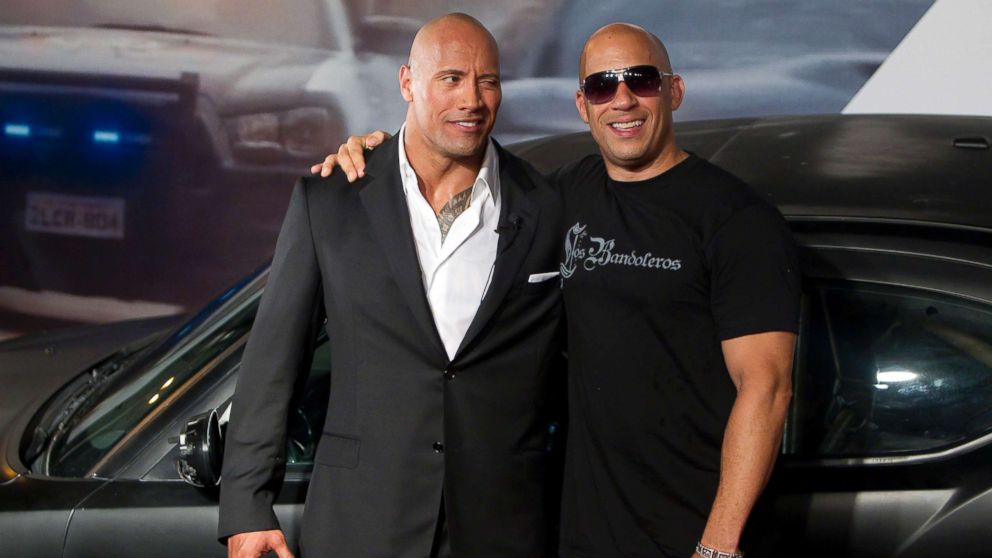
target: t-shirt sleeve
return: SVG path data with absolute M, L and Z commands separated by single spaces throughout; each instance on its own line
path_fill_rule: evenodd
M 751 334 L 773 331 L 798 332 L 799 313 L 801 293 L 801 273 L 793 240 L 787 224 L 775 208 L 764 203 L 754 203 L 737 211 L 720 226 L 708 244 L 707 255 L 711 272 L 711 306 L 719 337 L 724 340 Z

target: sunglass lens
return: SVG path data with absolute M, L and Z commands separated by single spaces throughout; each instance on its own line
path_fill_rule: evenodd
M 650 97 L 659 95 L 662 77 L 658 69 L 652 66 L 644 65 L 626 69 L 623 73 L 623 81 L 634 95 L 642 97 Z M 614 71 L 605 71 L 589 75 L 584 81 L 583 92 L 588 101 L 593 104 L 599 104 L 611 101 L 614 97 L 619 86 L 619 77 Z
M 630 89 L 633 94 L 642 97 L 649 97 L 659 95 L 661 83 L 661 77 L 659 71 L 655 68 L 651 66 L 640 66 L 628 69 L 624 76 L 624 81 Z
M 590 103 L 595 104 L 600 104 L 609 101 L 615 94 L 618 84 L 618 79 L 616 75 L 611 72 L 601 72 L 587 76 L 584 82 L 583 93 Z

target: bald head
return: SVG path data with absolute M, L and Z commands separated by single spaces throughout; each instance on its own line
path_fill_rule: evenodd
M 401 67 L 399 77 L 401 92 L 408 105 L 404 136 L 407 156 L 416 169 L 418 160 L 432 159 L 438 169 L 456 161 L 465 168 L 472 167 L 477 171 L 485 151 L 501 100 L 498 48 L 492 34 L 477 20 L 463 13 L 452 13 L 430 21 L 419 30 L 411 47 L 409 63 Z
M 658 37 L 639 26 L 627 23 L 611 23 L 595 31 L 586 42 L 581 53 L 579 67 L 579 80 L 594 72 L 625 67 L 621 65 L 608 66 L 611 60 L 629 60 L 633 58 L 642 59 L 646 63 L 657 67 L 666 72 L 672 72 L 672 67 L 666 47 Z
M 430 21 L 421 27 L 415 37 L 411 47 L 408 65 L 414 68 L 420 63 L 437 58 L 438 51 L 448 45 L 456 42 L 473 44 L 482 49 L 488 49 L 493 56 L 498 60 L 498 47 L 496 41 L 490 32 L 476 19 L 468 14 L 460 13 L 450 13 Z
M 674 75 L 666 48 L 657 37 L 639 26 L 625 23 L 614 23 L 598 29 L 587 41 L 581 53 L 579 75 L 580 83 L 593 74 L 608 72 L 592 81 L 596 94 L 587 96 L 583 84 L 576 93 L 576 107 L 583 120 L 588 123 L 593 137 L 599 146 L 609 175 L 616 180 L 643 180 L 659 174 L 672 167 L 683 156 L 674 138 L 673 113 L 681 104 L 685 91 L 681 76 Z M 637 69 L 644 66 L 656 67 L 663 75 L 654 76 L 652 72 Z M 621 69 L 635 69 L 631 72 L 614 72 Z

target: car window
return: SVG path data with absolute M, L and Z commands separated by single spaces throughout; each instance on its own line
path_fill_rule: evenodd
M 159 407 L 167 404 L 177 393 L 212 361 L 241 348 L 252 325 L 262 293 L 264 276 L 229 290 L 167 339 L 161 346 L 143 355 L 141 359 L 129 364 L 92 395 L 85 408 L 72 416 L 70 426 L 51 444 L 46 470 L 49 475 L 73 477 L 86 475 L 123 437 L 133 430 Z
M 819 286 L 809 293 L 807 319 L 801 337 L 796 369 L 793 406 L 784 446 L 785 453 L 814 457 L 869 457 L 918 453 L 954 445 L 992 431 L 992 308 L 923 291 L 850 285 Z

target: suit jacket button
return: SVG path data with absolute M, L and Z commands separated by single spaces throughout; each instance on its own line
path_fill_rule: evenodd
M 435 442 L 433 445 L 433 449 L 435 453 L 443 453 L 444 451 L 444 447 L 443 443 L 439 442 Z
M 455 372 L 450 370 L 445 370 L 443 374 L 443 377 L 447 380 L 451 380 L 455 378 Z

